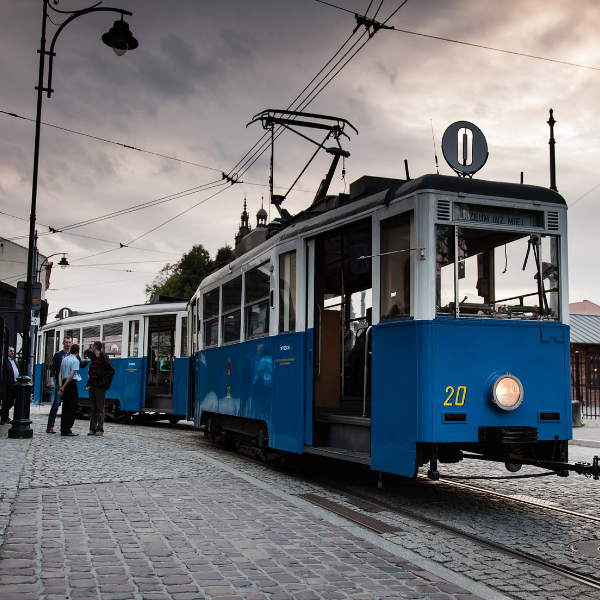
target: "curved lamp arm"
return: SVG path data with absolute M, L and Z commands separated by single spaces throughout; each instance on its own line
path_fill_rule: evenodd
M 41 51 L 49 56 L 48 75 L 47 86 L 41 90 L 47 92 L 47 97 L 50 98 L 53 91 L 51 85 L 52 80 L 53 60 L 55 55 L 54 48 L 58 37 L 64 28 L 75 19 L 86 14 L 94 12 L 113 12 L 121 14 L 122 19 L 124 15 L 133 16 L 131 12 L 123 9 L 108 7 L 102 7 L 98 8 L 101 2 L 84 9 L 73 11 L 62 11 L 57 9 L 50 5 L 50 0 L 44 0 L 47 6 L 52 10 L 57 13 L 70 15 L 59 27 L 55 33 L 50 46 L 50 51 Z

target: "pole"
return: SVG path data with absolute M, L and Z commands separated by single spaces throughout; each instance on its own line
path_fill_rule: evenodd
M 20 376 L 15 387 L 15 419 L 7 435 L 11 438 L 29 438 L 34 437 L 29 414 L 31 391 L 33 386 L 31 378 L 27 375 L 30 371 L 29 363 L 30 359 L 31 338 L 30 334 L 31 326 L 31 307 L 35 254 L 35 232 L 38 176 L 43 84 L 46 50 L 47 0 L 43 0 L 43 16 L 42 29 L 39 53 L 39 70 L 37 92 L 36 127 L 35 136 L 32 187 L 32 194 L 28 251 L 27 276 L 25 288 L 25 305 L 23 313 L 23 331 L 20 367 Z
M 550 117 L 548 123 L 550 127 L 550 138 L 549 142 L 550 150 L 550 189 L 551 189 L 557 192 L 556 181 L 555 158 L 555 146 L 556 142 L 554 138 L 554 131 L 553 129 L 556 122 L 553 116 L 553 109 L 550 109 Z

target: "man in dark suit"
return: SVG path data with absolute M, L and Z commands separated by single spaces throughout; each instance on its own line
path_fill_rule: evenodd
M 4 361 L 2 377 L 3 394 L 2 407 L 2 423 L 10 423 L 12 422 L 9 416 L 9 412 L 12 407 L 14 407 L 14 388 L 19 372 L 18 367 L 14 359 L 15 350 L 11 345 L 8 349 L 8 354 Z

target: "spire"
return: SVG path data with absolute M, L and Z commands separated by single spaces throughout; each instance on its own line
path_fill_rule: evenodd
M 244 209 L 241 215 L 241 221 L 238 232 L 235 237 L 235 246 L 237 246 L 245 236 L 249 234 L 251 230 L 251 227 L 249 223 L 249 215 L 247 211 L 247 202 L 245 194 L 244 203 Z

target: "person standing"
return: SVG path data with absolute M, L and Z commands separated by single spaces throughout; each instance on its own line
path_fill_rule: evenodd
M 95 341 L 92 348 L 94 355 L 88 373 L 89 380 L 88 382 L 90 406 L 91 407 L 90 418 L 90 430 L 88 435 L 95 435 L 102 436 L 105 414 L 105 395 L 110 386 L 115 373 L 115 369 L 111 361 L 103 351 L 103 345 L 100 341 Z
M 61 396 L 55 393 L 55 388 L 59 378 L 62 360 L 69 355 L 72 343 L 72 338 L 66 335 L 63 339 L 63 349 L 54 355 L 50 371 L 50 375 L 51 377 L 49 385 L 52 391 L 52 405 L 49 414 L 46 433 L 57 433 L 54 429 L 55 421 L 58 410 L 61 404 Z M 80 366 L 86 366 L 88 362 L 87 360 L 81 361 L 80 356 L 76 355 Z
M 9 418 L 9 412 L 12 407 L 14 407 L 14 386 L 19 375 L 19 371 L 14 356 L 15 352 L 14 347 L 10 346 L 8 348 L 7 356 L 4 362 L 2 379 L 3 385 L 2 416 L 2 423 L 8 424 L 13 421 Z
M 71 431 L 74 423 L 78 407 L 78 397 L 77 382 L 81 380 L 79 372 L 80 362 L 77 356 L 79 349 L 78 344 L 72 344 L 70 350 L 70 354 L 64 357 L 60 365 L 59 378 L 59 388 L 57 395 L 63 400 L 63 407 L 61 419 L 61 436 L 76 436 L 79 435 Z

